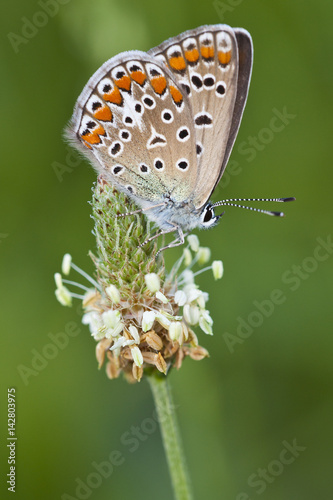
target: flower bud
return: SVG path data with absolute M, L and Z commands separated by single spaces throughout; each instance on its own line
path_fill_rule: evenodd
M 178 343 L 182 336 L 182 323 L 178 321 L 174 321 L 176 322 L 171 322 L 169 328 L 169 335 L 172 341 L 177 341 Z
M 175 303 L 181 307 L 185 305 L 187 300 L 187 298 L 186 293 L 182 290 L 178 290 L 175 294 L 175 295 L 174 299 Z
M 164 294 L 159 291 L 156 294 L 156 298 L 162 302 L 164 304 L 168 303 L 169 301 L 165 296 Z
M 142 324 L 142 328 L 144 332 L 146 332 L 151 329 L 154 323 L 156 316 L 156 314 L 152 311 L 146 311 L 143 313 Z
M 138 331 L 138 330 L 134 325 L 130 325 L 128 329 L 130 334 L 134 340 L 136 344 L 139 344 L 140 342 L 140 337 Z
M 160 280 L 159 276 L 155 273 L 150 273 L 145 275 L 145 281 L 148 289 L 153 293 L 157 292 L 160 288 Z
M 136 366 L 141 367 L 143 363 L 143 357 L 140 349 L 136 346 L 135 346 L 131 348 L 131 352 L 133 360 Z
M 183 309 L 184 317 L 187 323 L 191 325 L 197 325 L 199 321 L 200 313 L 200 309 L 196 306 L 192 306 L 188 304 L 186 304 Z
M 111 284 L 105 290 L 106 293 L 110 299 L 111 299 L 112 303 L 117 304 L 120 302 L 120 295 L 119 291 L 116 286 L 115 286 Z
M 190 303 L 198 299 L 202 294 L 202 292 L 198 289 L 194 287 L 192 287 L 188 290 L 187 295 L 187 303 Z
M 103 322 L 106 327 L 111 329 L 115 328 L 118 323 L 121 319 L 122 317 L 120 311 L 116 310 L 108 310 L 102 314 L 102 318 Z
M 110 349 L 112 351 L 120 347 L 122 347 L 125 341 L 126 340 L 124 336 L 120 336 L 117 340 L 114 341 L 114 343 Z
M 167 329 L 168 329 L 170 324 L 170 320 L 169 320 L 166 315 L 160 312 L 156 314 L 156 319 L 160 325 Z
M 213 321 L 208 312 L 209 311 L 203 311 L 200 316 L 199 323 L 200 328 L 204 331 L 204 333 L 211 335 L 213 335 L 212 327 Z

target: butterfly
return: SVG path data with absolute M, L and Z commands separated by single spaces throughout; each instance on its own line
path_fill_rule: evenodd
M 184 234 L 196 228 L 208 228 L 216 225 L 222 214 L 215 215 L 214 208 L 224 205 L 240 206 L 233 201 L 255 201 L 255 199 L 237 199 L 225 200 L 212 204 L 209 200 L 224 172 L 239 128 L 247 98 L 252 69 L 253 49 L 251 36 L 246 30 L 220 24 L 202 26 L 173 37 L 147 52 L 135 51 L 124 52 L 110 59 L 101 66 L 90 79 L 77 100 L 66 135 L 78 149 L 86 154 L 99 174 L 119 190 L 126 193 L 140 208 L 135 212 L 142 212 L 160 228 L 159 232 L 144 243 L 160 235 L 173 232 L 177 233 L 176 240 L 160 250 L 184 243 Z M 282 213 L 243 207 L 273 215 L 283 215 Z M 264 201 L 290 201 L 295 198 L 271 198 Z

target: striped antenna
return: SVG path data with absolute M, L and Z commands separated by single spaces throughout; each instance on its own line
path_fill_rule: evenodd
M 211 208 L 214 208 L 220 206 L 232 206 L 246 209 L 262 213 L 273 216 L 284 217 L 284 212 L 269 211 L 242 205 L 233 202 L 243 201 L 266 202 L 285 202 L 294 201 L 297 199 L 293 197 L 289 197 L 287 198 L 267 198 L 263 199 L 259 198 L 250 198 L 252 199 L 247 198 L 227 199 L 213 204 Z

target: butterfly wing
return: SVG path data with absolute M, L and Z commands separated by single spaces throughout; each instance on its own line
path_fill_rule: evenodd
M 148 52 L 159 61 L 163 62 L 174 75 L 180 85 L 186 92 L 192 108 L 193 122 L 195 127 L 198 168 L 197 182 L 192 197 L 195 207 L 200 208 L 206 203 L 223 173 L 236 137 L 246 100 L 252 65 L 252 44 L 250 35 L 244 30 L 239 29 L 235 30 L 225 25 L 203 26 L 202 27 L 188 31 L 163 43 Z
M 167 68 L 145 52 L 131 51 L 119 55 L 109 60 L 91 77 L 77 101 L 67 134 L 74 144 L 89 157 L 98 172 L 118 188 L 128 194 L 143 208 L 162 201 L 170 195 L 174 201 L 185 201 L 196 185 L 197 167 L 193 125 L 190 105 L 184 91 Z
M 221 178 L 225 169 L 235 141 L 240 125 L 247 98 L 251 78 L 253 58 L 253 48 L 251 36 L 247 31 L 241 28 L 234 28 L 235 36 L 236 34 L 238 53 L 238 71 L 237 90 L 233 115 L 226 150 L 224 155 L 220 174 L 216 183 L 217 184 Z

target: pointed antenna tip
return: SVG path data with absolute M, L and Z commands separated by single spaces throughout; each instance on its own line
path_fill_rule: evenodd
M 280 217 L 285 217 L 285 214 L 282 212 L 277 212 L 272 211 L 268 212 L 270 215 Z
M 294 197 L 290 197 L 286 198 L 280 198 L 279 201 L 281 202 L 285 202 L 296 201 L 296 198 Z

